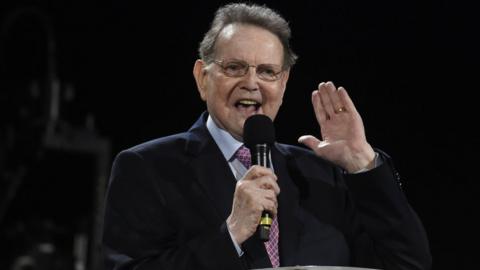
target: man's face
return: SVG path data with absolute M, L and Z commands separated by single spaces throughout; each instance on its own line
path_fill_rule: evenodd
M 194 72 L 201 97 L 206 102 L 209 113 L 218 126 L 227 131 L 238 140 L 242 140 L 244 122 L 250 116 L 256 114 L 264 114 L 274 120 L 281 104 L 289 74 L 288 70 L 281 73 L 279 79 L 274 81 L 266 81 L 259 78 L 254 67 L 250 67 L 247 74 L 241 77 L 230 77 L 225 74 L 220 65 L 213 63 L 207 65 L 200 60 L 195 65 Z M 263 64 L 282 66 L 283 62 L 283 48 L 279 39 L 272 33 L 264 29 L 249 25 L 240 25 L 236 24 L 225 27 L 217 38 L 215 60 L 227 62 L 233 60 L 242 61 L 255 66 Z

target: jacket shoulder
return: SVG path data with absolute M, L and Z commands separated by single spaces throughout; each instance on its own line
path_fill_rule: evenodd
M 188 133 L 179 133 L 176 134 L 158 138 L 144 142 L 121 151 L 117 154 L 116 159 L 122 156 L 127 155 L 134 155 L 140 157 L 146 161 L 167 159 L 172 160 L 181 157 L 185 157 L 186 146 L 189 141 L 189 137 Z

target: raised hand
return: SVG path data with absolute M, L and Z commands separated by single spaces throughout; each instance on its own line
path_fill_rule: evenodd
M 322 139 L 320 140 L 311 135 L 304 135 L 299 138 L 299 142 L 304 144 L 310 148 L 319 156 L 334 163 L 351 173 L 364 169 L 373 168 L 375 155 L 374 151 L 367 141 L 362 120 L 353 103 L 346 91 L 343 87 L 336 88 L 332 82 L 322 83 L 319 84 L 318 90 L 313 91 L 312 96 L 312 102 L 317 120 L 321 131 Z

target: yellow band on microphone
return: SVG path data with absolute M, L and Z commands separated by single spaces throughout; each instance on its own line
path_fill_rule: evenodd
M 262 217 L 260 221 L 260 225 L 264 225 L 271 226 L 271 225 L 273 221 L 274 220 L 270 217 L 269 216 L 265 217 Z

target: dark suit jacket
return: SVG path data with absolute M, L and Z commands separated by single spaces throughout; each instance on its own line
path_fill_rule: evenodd
M 115 158 L 107 195 L 104 225 L 104 250 L 107 269 L 173 269 L 177 270 L 224 269 L 243 269 L 271 267 L 265 248 L 255 235 L 242 244 L 243 256 L 239 258 L 226 227 L 226 220 L 231 210 L 236 180 L 221 152 L 206 128 L 206 113 L 204 113 L 188 132 L 153 140 L 124 151 Z M 383 154 L 384 164 L 368 172 L 352 175 L 344 175 L 338 168 L 314 155 L 311 151 L 303 148 L 276 143 L 272 150 L 272 160 L 281 190 L 279 197 L 280 254 L 281 266 L 308 265 L 326 265 L 357 266 L 387 269 L 430 269 L 431 260 L 426 235 L 418 218 L 409 205 L 398 184 L 395 171 L 389 157 Z

